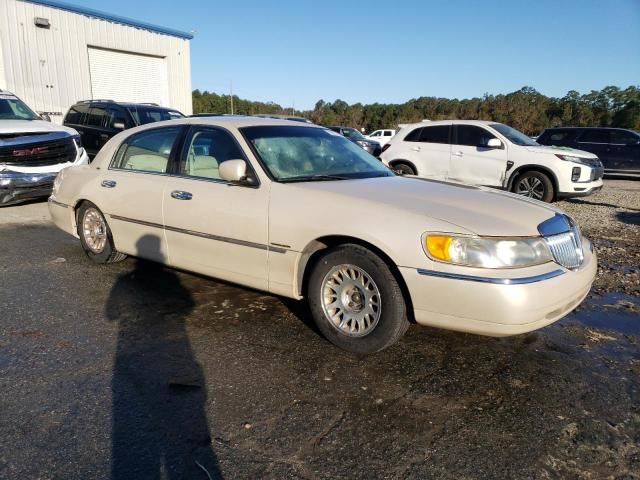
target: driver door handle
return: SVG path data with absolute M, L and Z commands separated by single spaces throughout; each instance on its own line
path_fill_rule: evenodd
M 175 199 L 182 200 L 191 200 L 194 196 L 189 192 L 177 190 L 171 192 L 171 197 Z
M 455 156 L 462 157 L 464 155 L 462 151 L 457 151 L 452 154 Z
M 416 147 L 412 147 L 411 150 L 418 152 L 421 151 L 421 147 L 417 146 Z

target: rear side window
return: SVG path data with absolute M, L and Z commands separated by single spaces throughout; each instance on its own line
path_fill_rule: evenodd
M 595 130 L 587 130 L 583 132 L 578 141 L 584 143 L 600 143 L 605 144 L 609 143 L 609 132 L 606 130 L 599 130 L 593 129 Z
M 611 138 L 610 143 L 612 144 L 625 145 L 629 145 L 637 143 L 640 139 L 640 137 L 632 133 L 621 130 L 611 130 Z
M 87 116 L 86 125 L 100 127 L 104 125 L 103 120 L 106 114 L 105 108 L 101 107 L 91 107 Z
M 456 138 L 455 145 L 473 146 L 475 147 L 487 144 L 488 140 L 496 137 L 488 131 L 481 127 L 470 125 L 456 125 Z
M 550 133 L 546 136 L 546 140 L 550 142 L 565 142 L 569 140 L 571 136 L 571 132 L 569 131 L 555 131 Z
M 112 163 L 111 168 L 156 173 L 166 173 L 168 166 L 169 158 L 180 129 L 177 127 L 170 127 L 166 128 L 161 128 L 145 131 L 135 134 L 126 139 L 120 146 Z
M 420 137 L 420 142 L 429 143 L 449 144 L 450 130 L 450 125 L 441 125 L 443 126 L 423 127 Z
M 404 141 L 411 142 L 416 142 L 420 141 L 420 136 L 423 129 L 421 128 L 416 128 L 410 132 L 405 136 Z

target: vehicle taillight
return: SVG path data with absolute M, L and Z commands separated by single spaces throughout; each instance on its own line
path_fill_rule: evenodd
M 382 149 L 381 153 L 385 152 L 391 145 L 389 143 L 385 144 L 382 148 Z

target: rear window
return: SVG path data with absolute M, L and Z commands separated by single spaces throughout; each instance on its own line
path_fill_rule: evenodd
M 74 124 L 81 125 L 83 120 L 83 115 L 88 112 L 88 108 L 84 105 L 77 105 L 71 107 L 66 116 L 64 120 L 64 123 Z

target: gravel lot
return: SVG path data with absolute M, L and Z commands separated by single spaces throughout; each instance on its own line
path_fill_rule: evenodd
M 0 303 L 3 317 L 0 332 L 0 479 L 203 479 L 211 478 L 376 479 L 432 478 L 441 479 L 640 479 L 640 335 L 639 246 L 640 182 L 607 181 L 604 190 L 595 196 L 559 203 L 595 242 L 601 266 L 593 291 L 582 306 L 563 320 L 532 334 L 496 339 L 412 326 L 401 341 L 378 355 L 356 356 L 334 349 L 310 327 L 308 312 L 298 303 L 132 259 L 110 266 L 95 266 L 83 254 L 77 241 L 51 226 L 44 202 L 0 209 Z

